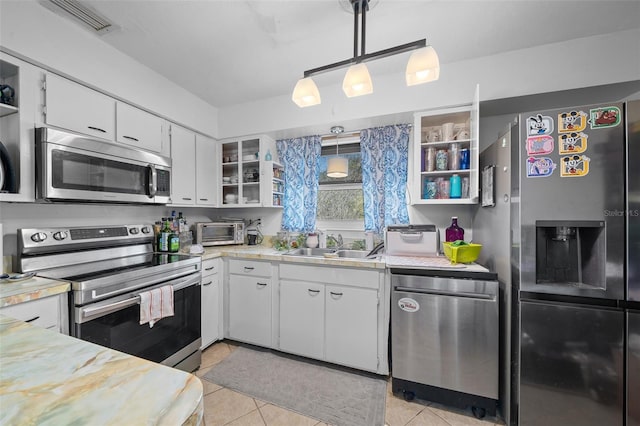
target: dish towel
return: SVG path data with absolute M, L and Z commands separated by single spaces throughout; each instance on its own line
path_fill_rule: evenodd
M 158 321 L 163 318 L 173 316 L 174 314 L 174 291 L 172 285 L 168 285 L 162 287 L 140 293 L 140 325 L 148 323 L 150 328 Z

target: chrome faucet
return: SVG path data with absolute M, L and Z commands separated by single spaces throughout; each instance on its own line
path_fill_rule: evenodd
M 329 241 L 333 241 L 337 250 L 342 248 L 344 243 L 341 234 L 338 234 L 337 237 L 332 234 L 331 234 L 326 237 L 327 241 L 327 246 L 329 246 Z

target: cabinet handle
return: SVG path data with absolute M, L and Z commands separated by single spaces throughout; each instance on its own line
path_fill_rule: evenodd
M 104 133 L 106 133 L 106 131 L 100 128 L 95 127 L 91 126 L 88 126 L 89 129 L 97 131 Z
M 187 201 L 191 201 L 193 199 L 191 198 L 187 198 L 183 197 L 182 199 Z
M 261 287 L 263 287 L 267 286 L 267 283 L 265 283 L 257 282 L 257 285 Z
M 250 267 L 246 266 L 243 268 L 248 271 L 250 271 L 254 270 L 254 267 Z
M 209 200 L 205 198 L 201 198 L 198 200 L 203 201 L 207 201 Z
M 27 323 L 35 321 L 39 319 L 40 317 L 41 316 L 37 316 L 30 319 L 24 321 L 27 322 Z
M 320 291 L 321 290 L 308 289 L 309 294 L 310 293 L 314 293 L 312 295 L 314 296 L 318 294 Z
M 343 294 L 342 292 L 338 293 L 339 292 L 331 292 L 329 293 L 333 296 L 341 297 Z
M 140 140 L 136 138 L 135 137 L 127 136 L 123 136 L 123 138 L 131 140 L 138 142 Z
M 212 283 L 212 281 L 210 281 L 201 285 L 206 286 L 213 284 Z
M 207 268 L 205 268 L 205 271 L 209 271 L 214 269 L 214 266 Z

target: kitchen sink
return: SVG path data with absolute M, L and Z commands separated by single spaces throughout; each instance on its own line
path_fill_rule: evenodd
M 329 257 L 347 258 L 351 258 L 364 259 L 369 252 L 364 250 L 349 250 L 345 249 L 337 250 L 334 248 L 297 248 L 284 253 L 284 255 L 301 256 L 307 256 L 324 257 L 324 255 L 329 253 L 334 254 Z
M 369 251 L 363 250 L 339 250 L 335 252 L 340 258 L 356 258 L 361 259 L 366 258 Z
M 312 256 L 323 257 L 325 253 L 332 253 L 336 252 L 336 248 L 297 248 L 284 253 L 284 255 L 303 256 Z

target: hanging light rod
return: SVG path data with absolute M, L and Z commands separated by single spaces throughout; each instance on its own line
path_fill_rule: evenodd
M 333 70 L 345 68 L 351 65 L 366 62 L 391 56 L 419 49 L 427 46 L 426 39 L 416 41 L 385 49 L 377 52 L 355 56 L 353 58 L 316 68 L 304 71 L 304 78 L 309 77 Z
M 373 84 L 365 63 L 374 60 L 415 50 L 408 62 L 405 73 L 407 86 L 411 86 L 437 80 L 439 76 L 439 60 L 436 52 L 424 39 L 367 54 L 365 52 L 366 30 L 366 13 L 369 8 L 369 0 L 348 0 L 351 4 L 354 14 L 354 35 L 353 58 L 304 71 L 303 78 L 298 81 L 291 98 L 300 108 L 321 104 L 320 92 L 311 77 L 318 74 L 343 68 L 349 67 L 343 81 L 343 90 L 347 97 L 353 97 L 373 93 Z M 362 26 L 359 32 L 359 17 Z

